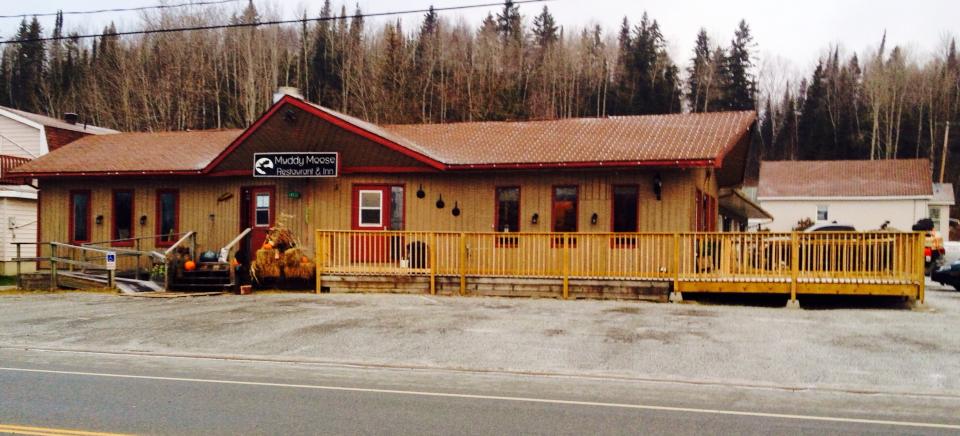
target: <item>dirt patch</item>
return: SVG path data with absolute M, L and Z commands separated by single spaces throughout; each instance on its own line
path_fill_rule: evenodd
M 364 325 L 364 321 L 359 319 L 344 319 L 342 320 L 337 320 L 305 326 L 295 330 L 291 335 L 330 334 L 335 333 L 340 330 L 356 328 L 360 327 Z
M 607 309 L 602 312 L 606 313 L 627 314 L 638 314 L 642 312 L 642 309 L 636 306 L 621 306 L 618 307 Z
M 717 317 L 717 313 L 713 311 L 700 310 L 694 309 L 685 309 L 677 312 L 677 316 L 694 317 L 713 318 Z
M 550 337 L 561 336 L 566 334 L 567 333 L 565 330 L 561 329 L 547 329 L 543 331 L 544 336 Z

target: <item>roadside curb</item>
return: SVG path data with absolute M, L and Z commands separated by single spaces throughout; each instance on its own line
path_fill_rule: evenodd
M 187 359 L 288 364 L 299 364 L 362 369 L 378 369 L 420 371 L 439 371 L 461 373 L 597 380 L 724 387 L 770 390 L 794 392 L 827 392 L 857 395 L 878 395 L 952 399 L 960 400 L 960 392 L 932 392 L 868 389 L 832 385 L 795 385 L 733 380 L 699 379 L 676 377 L 633 376 L 598 373 L 579 373 L 498 369 L 399 364 L 327 360 L 296 357 L 281 358 L 256 355 L 224 354 L 175 353 L 140 351 L 128 351 L 41 347 L 25 345 L 12 345 L 0 344 L 0 350 L 85 354 L 125 357 L 146 357 L 180 359 Z

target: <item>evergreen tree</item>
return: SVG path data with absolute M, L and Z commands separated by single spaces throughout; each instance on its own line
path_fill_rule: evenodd
M 540 14 L 534 18 L 532 32 L 534 36 L 534 42 L 541 52 L 545 51 L 559 40 L 558 29 L 554 18 L 545 5 Z
M 314 96 L 320 104 L 336 107 L 342 89 L 341 76 L 339 72 L 339 67 L 342 63 L 341 52 L 335 41 L 334 25 L 331 23 L 333 16 L 330 0 L 325 0 L 321 9 L 320 18 L 314 32 L 314 41 L 312 49 L 310 76 L 310 94 Z
M 41 96 L 43 95 L 43 84 L 45 72 L 45 50 L 44 43 L 40 41 L 33 41 L 42 37 L 42 30 L 38 18 L 34 17 L 29 23 L 23 18 L 15 38 L 20 41 L 29 41 L 16 44 L 15 59 L 13 67 L 13 80 L 15 84 L 11 90 L 11 104 L 20 109 L 31 112 L 42 112 Z
M 709 38 L 705 29 L 701 28 L 698 33 L 694 49 L 694 55 L 687 70 L 688 75 L 687 86 L 687 101 L 689 108 L 692 112 L 703 112 L 706 108 L 706 99 L 708 96 L 708 88 L 710 85 L 710 80 L 709 76 L 712 68 L 712 56 Z
M 745 20 L 741 20 L 735 33 L 726 62 L 729 78 L 726 91 L 725 108 L 732 110 L 753 110 L 756 106 L 756 83 L 752 71 L 753 67 L 751 52 L 753 41 L 749 27 Z

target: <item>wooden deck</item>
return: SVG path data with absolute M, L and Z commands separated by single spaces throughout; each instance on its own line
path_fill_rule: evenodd
M 370 232 L 317 230 L 317 292 L 322 289 L 324 276 L 426 277 L 429 286 L 424 292 L 437 293 L 437 278 L 459 278 L 461 294 L 466 294 L 468 279 L 483 278 L 510 279 L 557 279 L 562 285 L 562 297 L 569 298 L 570 280 L 667 282 L 674 292 L 787 294 L 793 302 L 799 294 L 891 295 L 924 301 L 922 233 L 866 232 L 792 233 L 465 233 L 443 232 Z

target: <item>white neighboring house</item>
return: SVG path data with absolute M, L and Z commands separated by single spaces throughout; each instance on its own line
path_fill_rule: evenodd
M 761 163 L 757 199 L 762 208 L 773 216 L 773 221 L 762 226 L 773 231 L 791 231 L 802 219 L 809 219 L 816 223 L 834 222 L 853 225 L 857 230 L 876 230 L 889 221 L 888 227 L 909 231 L 918 220 L 929 217 L 931 202 L 934 198 L 931 164 L 927 159 L 901 159 L 897 160 L 848 161 L 766 161 Z
M 93 135 L 119 133 L 114 130 L 77 123 L 78 117 L 74 114 L 67 114 L 64 120 L 59 119 L 0 106 L 0 275 L 15 275 L 15 263 L 10 261 L 17 256 L 14 242 L 36 242 L 37 232 L 37 205 L 38 191 L 33 187 L 34 181 L 7 178 L 7 171 L 28 161 L 34 159 L 84 136 Z M 35 256 L 36 246 L 23 246 L 22 256 Z M 25 270 L 34 268 L 34 263 L 22 263 Z
M 945 241 L 950 241 L 950 212 L 951 206 L 955 205 L 955 195 L 953 185 L 949 183 L 935 183 L 933 186 L 933 197 L 929 203 L 929 210 L 928 215 L 934 222 L 936 228 Z

